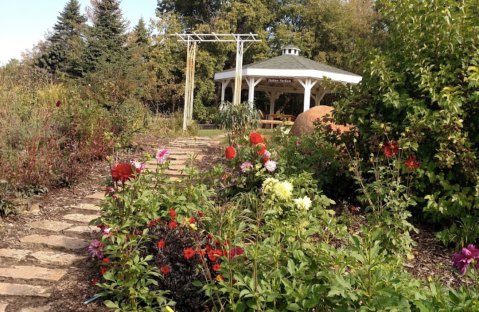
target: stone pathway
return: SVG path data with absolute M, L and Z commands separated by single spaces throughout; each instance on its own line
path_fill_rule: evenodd
M 0 248 L 0 281 L 0 312 L 19 312 L 11 305 L 15 302 L 17 306 L 22 299 L 27 297 L 32 300 L 24 300 L 30 304 L 21 307 L 20 312 L 50 312 L 49 300 L 54 290 L 51 282 L 62 283 L 66 276 L 75 269 L 75 265 L 88 259 L 86 251 L 89 241 L 85 237 L 90 236 L 99 230 L 95 227 L 87 226 L 90 221 L 100 216 L 100 209 L 99 205 L 104 197 L 104 192 L 98 192 L 85 197 L 79 204 L 67 207 L 66 212 L 59 220 L 39 220 L 27 223 L 26 227 L 38 230 L 38 234 L 19 236 L 20 248 L 14 249 Z M 220 142 L 207 137 L 198 137 L 194 138 L 179 138 L 169 144 L 167 148 L 170 152 L 170 166 L 166 173 L 171 179 L 181 179 L 183 175 L 182 170 L 191 162 L 192 154 L 196 161 L 201 161 L 203 157 L 202 153 L 204 149 L 217 146 Z M 156 166 L 156 160 L 148 162 L 146 168 L 154 170 Z M 34 306 L 28 306 L 34 302 Z

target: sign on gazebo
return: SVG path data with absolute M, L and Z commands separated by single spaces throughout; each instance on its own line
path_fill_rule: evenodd
M 272 83 L 292 83 L 293 81 L 293 79 L 277 78 L 269 78 L 268 77 L 267 82 Z

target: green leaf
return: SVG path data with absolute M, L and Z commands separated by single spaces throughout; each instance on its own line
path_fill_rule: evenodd
M 297 311 L 301 309 L 301 308 L 298 304 L 294 303 L 290 303 L 287 307 L 288 310 L 293 311 Z
M 104 301 L 105 306 L 109 308 L 119 308 L 119 307 L 118 303 L 113 303 L 112 301 L 108 300 L 106 301 Z
M 193 285 L 199 287 L 201 287 L 203 285 L 201 281 L 196 280 L 196 281 L 193 282 Z

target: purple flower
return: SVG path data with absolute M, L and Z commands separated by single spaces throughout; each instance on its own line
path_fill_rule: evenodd
M 265 158 L 270 158 L 271 156 L 271 151 L 270 153 L 267 149 L 263 154 L 262 157 Z
M 94 241 L 90 243 L 88 248 L 88 252 L 92 254 L 92 257 L 97 257 L 98 259 L 102 259 L 104 258 L 103 245 L 101 242 L 95 239 Z
M 159 149 L 156 155 L 156 159 L 157 159 L 159 164 L 163 164 L 166 160 L 170 154 L 168 150 L 166 149 Z
M 230 250 L 229 258 L 231 258 L 229 259 L 236 257 L 234 256 L 242 255 L 244 254 L 244 250 L 240 247 L 235 247 Z
M 464 274 L 469 266 L 472 260 L 479 260 L 479 249 L 475 249 L 474 245 L 470 245 L 466 248 L 462 248 L 461 252 L 454 255 L 453 260 L 454 264 L 452 266 L 458 270 L 460 270 L 461 274 Z
M 249 161 L 247 161 L 243 163 L 240 167 L 242 172 L 245 173 L 250 171 L 253 167 L 252 163 Z
M 266 169 L 270 172 L 274 172 L 276 170 L 277 166 L 276 162 L 272 160 L 268 160 L 264 165 Z
M 296 141 L 296 146 L 300 146 L 301 144 L 302 143 L 298 141 L 297 143 Z

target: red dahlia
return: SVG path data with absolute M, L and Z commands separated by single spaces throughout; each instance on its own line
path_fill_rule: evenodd
M 264 140 L 260 134 L 256 133 L 252 133 L 249 138 L 251 143 L 255 145 L 262 143 L 264 143 Z
M 101 274 L 104 275 L 108 270 L 109 269 L 105 267 L 101 267 Z
M 101 261 L 108 263 L 110 262 L 110 259 L 108 258 L 103 258 L 103 260 Z
M 384 154 L 387 158 L 391 158 L 391 157 L 396 155 L 399 151 L 399 143 L 394 141 L 387 142 L 384 146 L 383 149 Z
M 221 266 L 222 265 L 217 263 L 212 266 L 212 267 L 214 271 L 216 271 L 220 270 Z
M 266 150 L 266 146 L 262 145 L 261 148 L 257 153 L 258 155 L 262 155 L 264 154 Z
M 176 214 L 175 210 L 171 209 L 169 212 L 169 214 L 173 217 L 177 216 L 176 215 Z
M 169 223 L 169 228 L 176 228 L 177 227 L 177 223 L 173 221 Z
M 235 158 L 236 154 L 236 152 L 234 148 L 232 147 L 227 147 L 225 151 L 225 155 L 227 159 L 231 159 Z
M 113 168 L 111 172 L 112 177 L 114 181 L 119 181 L 126 182 L 129 178 L 133 177 L 133 172 L 132 165 L 130 164 L 119 164 Z M 139 172 L 138 170 L 137 168 L 137 172 Z
M 158 242 L 158 248 L 164 248 L 165 246 L 165 242 L 166 241 L 162 240 Z
M 168 266 L 164 266 L 161 268 L 161 272 L 164 274 L 167 274 L 169 272 L 170 268 Z
M 405 161 L 405 165 L 406 165 L 408 170 L 412 170 L 413 172 L 416 168 L 420 168 L 419 166 L 420 162 L 415 160 L 415 156 L 409 156 L 409 160 L 407 160 Z
M 196 222 L 194 218 L 195 217 L 191 217 L 189 223 L 192 224 Z
M 212 250 L 208 251 L 208 258 L 212 261 L 216 261 L 216 260 L 218 256 L 222 256 L 222 252 L 219 250 Z
M 189 249 L 184 250 L 184 255 L 186 259 L 189 259 L 194 256 L 195 252 L 192 248 L 187 248 Z

